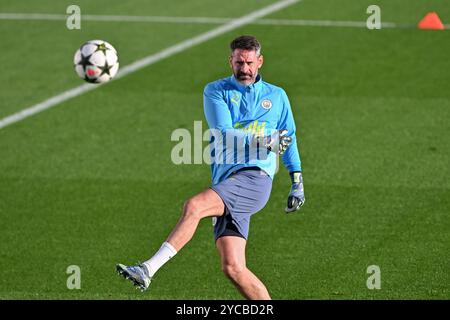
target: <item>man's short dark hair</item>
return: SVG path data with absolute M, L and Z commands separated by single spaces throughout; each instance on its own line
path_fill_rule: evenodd
M 261 46 L 258 40 L 253 36 L 248 35 L 244 35 L 236 38 L 230 43 L 230 48 L 232 53 L 237 49 L 247 50 L 252 51 L 256 51 L 259 55 L 261 50 Z

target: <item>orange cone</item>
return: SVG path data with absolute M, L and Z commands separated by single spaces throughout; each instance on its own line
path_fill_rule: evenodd
M 429 12 L 419 23 L 417 28 L 422 29 L 443 30 L 444 26 L 436 12 Z

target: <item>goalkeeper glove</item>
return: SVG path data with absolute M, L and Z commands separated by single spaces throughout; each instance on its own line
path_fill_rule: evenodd
M 285 209 L 285 213 L 290 213 L 299 210 L 301 206 L 305 203 L 305 197 L 304 193 L 302 173 L 300 172 L 292 172 L 290 173 L 292 184 L 291 189 L 288 198 L 287 202 L 287 206 Z
M 283 154 L 292 142 L 292 137 L 287 136 L 288 130 L 285 129 L 274 132 L 273 134 L 266 136 L 259 135 L 255 135 L 254 140 L 254 144 L 258 147 L 264 146 L 268 150 L 281 155 Z

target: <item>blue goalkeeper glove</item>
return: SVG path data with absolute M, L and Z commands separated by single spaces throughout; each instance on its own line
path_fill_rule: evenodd
M 302 173 L 300 172 L 292 172 L 290 173 L 292 184 L 291 189 L 288 198 L 287 205 L 285 209 L 285 213 L 290 213 L 299 210 L 301 206 L 305 203 L 305 197 L 304 193 Z

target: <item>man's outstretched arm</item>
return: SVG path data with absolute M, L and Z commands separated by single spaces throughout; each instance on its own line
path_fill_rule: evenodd
M 289 100 L 285 92 L 283 90 L 283 110 L 278 128 L 284 128 L 288 131 L 287 135 L 293 139 L 283 155 L 282 159 L 285 166 L 289 171 L 291 179 L 291 188 L 288 196 L 287 205 L 285 209 L 286 213 L 297 211 L 305 203 L 305 198 L 303 184 L 302 170 L 300 156 L 298 149 L 296 135 L 296 127 L 292 111 Z

